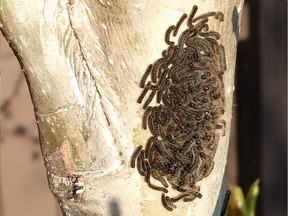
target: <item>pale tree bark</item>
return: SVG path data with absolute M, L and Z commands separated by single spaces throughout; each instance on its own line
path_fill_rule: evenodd
M 1 0 L 1 30 L 19 60 L 28 83 L 38 125 L 44 162 L 46 166 L 50 189 L 59 202 L 64 215 L 219 215 L 222 207 L 222 202 L 225 195 L 224 175 L 229 138 L 231 115 L 236 49 L 243 4 L 243 0 L 197 0 L 193 1 L 183 0 L 176 1 L 170 0 L 149 1 L 139 0 L 108 1 L 82 0 L 69 1 L 41 0 L 34 1 L 20 0 Z M 210 175 L 199 183 L 203 197 L 192 202 L 179 202 L 174 212 L 169 212 L 161 205 L 159 192 L 150 189 L 135 169 L 131 169 L 129 164 L 133 150 L 139 145 L 144 145 L 149 135 L 148 130 L 141 129 L 142 105 L 135 103 L 140 93 L 139 81 L 148 64 L 152 63 L 161 56 L 161 51 L 167 48 L 164 39 L 164 33 L 169 26 L 175 24 L 183 13 L 189 13 L 194 4 L 199 6 L 198 14 L 213 11 L 221 11 L 224 15 L 224 21 L 220 24 L 213 20 L 210 27 L 221 34 L 220 42 L 225 46 L 227 67 L 224 76 L 226 107 L 224 117 L 226 124 L 226 136 L 220 138 L 217 151 L 214 159 L 215 165 Z

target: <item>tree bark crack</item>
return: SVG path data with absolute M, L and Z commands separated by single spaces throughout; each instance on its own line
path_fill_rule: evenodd
M 84 52 L 80 41 L 81 41 L 77 33 L 77 29 L 74 28 L 72 18 L 71 20 L 71 16 L 73 16 L 73 10 L 72 12 L 74 1 L 75 0 L 69 0 L 67 4 L 68 15 L 70 26 L 77 42 L 79 47 L 80 52 L 83 59 L 83 63 L 85 64 L 91 78 L 94 81 L 95 85 L 94 84 L 96 92 L 97 93 L 99 94 L 100 104 L 103 111 L 103 113 L 107 121 L 107 124 L 110 125 L 110 122 L 107 114 L 102 103 L 102 97 L 101 93 L 98 88 L 97 86 L 97 82 L 92 73 L 88 63 L 87 64 L 87 60 L 85 56 L 85 52 Z
M 70 111 L 78 105 L 75 104 L 70 104 L 72 105 L 68 105 L 61 107 L 57 108 L 56 111 L 44 113 L 40 113 L 39 111 L 35 111 L 36 116 L 43 117 L 47 117 L 55 115 L 62 113 L 64 113 Z

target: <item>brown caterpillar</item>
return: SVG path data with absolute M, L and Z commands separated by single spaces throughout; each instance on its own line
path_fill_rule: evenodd
M 164 39 L 169 48 L 162 52 L 162 57 L 148 66 L 140 82 L 140 87 L 144 88 L 137 101 L 139 104 L 145 99 L 143 108 L 145 109 L 142 125 L 144 129 L 150 129 L 151 135 L 143 151 L 142 146 L 137 148 L 132 157 L 131 167 L 134 168 L 137 160 L 137 168 L 150 188 L 163 192 L 161 198 L 162 205 L 169 211 L 177 207 L 174 203 L 180 201 L 189 202 L 201 197 L 200 188 L 196 183 L 209 175 L 214 167 L 214 157 L 218 145 L 219 129 L 225 137 L 225 122 L 221 117 L 224 113 L 225 102 L 223 76 L 226 66 L 224 46 L 218 42 L 220 36 L 219 32 L 209 30 L 208 20 L 212 18 L 218 21 L 222 22 L 224 18 L 223 12 L 209 12 L 196 17 L 198 7 L 194 6 L 189 16 L 186 14 L 182 15 L 178 22 L 167 29 Z M 178 37 L 178 44 L 170 39 L 171 34 L 176 37 L 182 24 L 186 21 L 187 28 Z M 180 193 L 172 198 L 165 195 L 169 189 L 176 190 Z M 150 177 L 158 181 L 159 185 L 151 184 Z M 155 97 L 157 105 L 151 105 Z M 149 76 L 150 80 L 145 84 Z

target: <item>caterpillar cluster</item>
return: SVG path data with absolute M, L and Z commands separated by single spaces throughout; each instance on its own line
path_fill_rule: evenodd
M 211 12 L 195 17 L 198 7 L 194 6 L 189 16 L 185 13 L 176 24 L 169 27 L 166 32 L 165 38 L 168 48 L 162 52 L 162 57 L 149 66 L 142 77 L 140 85 L 143 90 L 138 99 L 137 103 L 142 103 L 146 96 L 143 108 L 145 110 L 142 121 L 144 130 L 148 127 L 152 135 L 148 140 L 145 148 L 138 146 L 132 155 L 131 164 L 132 169 L 137 165 L 137 169 L 140 175 L 144 176 L 145 181 L 150 188 L 163 192 L 161 200 L 164 207 L 171 212 L 176 207 L 175 202 L 182 200 L 187 203 L 201 197 L 200 188 L 196 183 L 209 175 L 214 167 L 214 156 L 217 148 L 219 135 L 217 130 L 222 128 L 223 136 L 225 135 L 225 121 L 220 119 L 224 112 L 224 91 L 223 76 L 226 66 L 224 47 L 218 43 L 220 36 L 218 32 L 209 30 L 208 22 L 211 17 L 223 22 L 224 16 L 222 12 Z M 177 44 L 170 39 L 177 36 L 180 27 L 186 18 L 188 28 L 181 33 Z M 166 196 L 169 187 L 180 192 L 176 197 Z M 150 102 L 156 97 L 157 106 L 151 106 Z M 158 185 L 151 183 L 152 178 L 158 181 Z M 150 75 L 150 81 L 147 80 Z

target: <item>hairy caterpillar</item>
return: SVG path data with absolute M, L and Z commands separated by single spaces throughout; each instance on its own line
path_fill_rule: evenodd
M 224 15 L 220 12 L 211 12 L 195 17 L 198 7 L 194 6 L 189 16 L 185 13 L 176 24 L 168 27 L 164 39 L 169 48 L 162 52 L 162 57 L 148 66 L 140 82 L 140 87 L 144 89 L 136 102 L 141 103 L 146 98 L 143 106 L 145 110 L 142 123 L 144 130 L 148 127 L 151 134 L 143 151 L 139 146 L 132 157 L 132 168 L 134 168 L 136 160 L 139 173 L 143 176 L 149 187 L 155 190 L 162 191 L 161 202 L 166 209 L 170 211 L 177 207 L 174 203 L 180 201 L 189 202 L 201 197 L 200 188 L 196 183 L 209 175 L 214 167 L 214 157 L 217 147 L 219 134 L 218 129 L 224 129 L 223 136 L 225 135 L 225 122 L 221 117 L 224 113 L 225 100 L 224 93 L 223 75 L 226 68 L 225 52 L 223 44 L 219 44 L 220 34 L 215 31 L 209 31 L 208 19 L 213 17 L 218 21 L 223 21 Z M 179 32 L 180 27 L 186 19 L 187 28 L 178 36 L 178 44 L 171 40 L 171 35 L 176 36 Z M 172 198 L 165 195 L 170 187 L 180 194 Z M 160 186 L 152 184 L 150 178 L 157 180 Z M 156 106 L 150 105 L 156 95 Z M 150 81 L 146 82 L 150 74 Z

